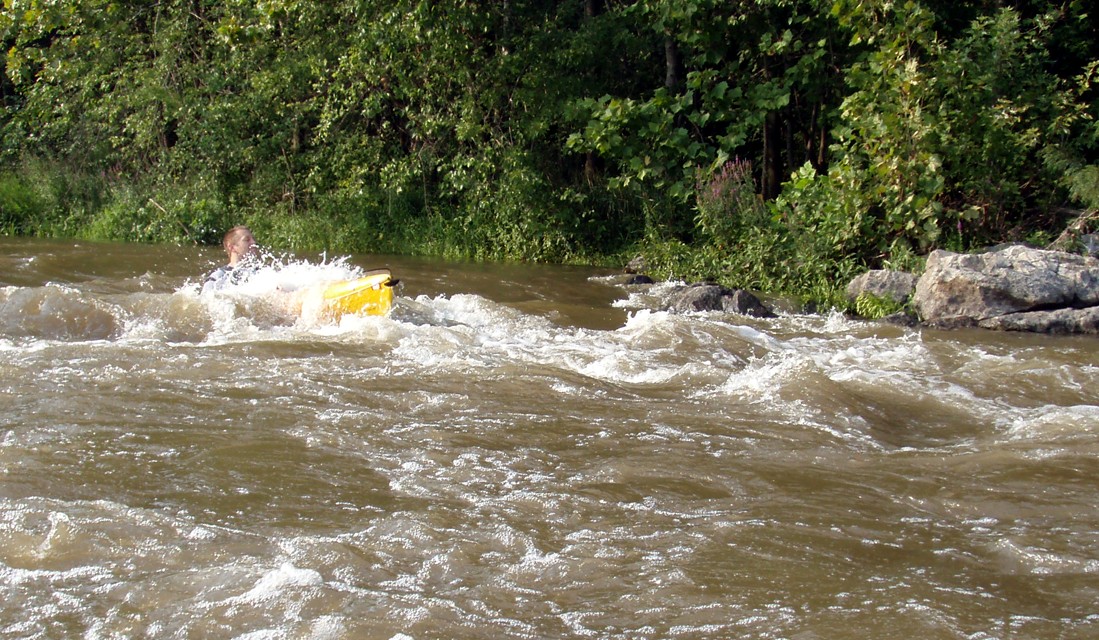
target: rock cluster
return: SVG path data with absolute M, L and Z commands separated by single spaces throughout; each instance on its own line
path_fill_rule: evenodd
M 753 294 L 743 289 L 731 289 L 711 283 L 699 283 L 684 287 L 673 294 L 668 303 L 669 310 L 677 312 L 704 311 L 721 311 L 757 317 L 775 317 L 774 313 L 769 309 Z
M 1099 259 L 1074 254 L 1036 249 L 1015 245 L 981 254 L 966 255 L 937 251 L 929 255 L 926 271 L 917 283 L 913 302 L 923 322 L 942 327 L 974 326 L 995 329 L 1067 333 L 1099 333 L 1099 316 L 1094 308 L 1099 304 Z
M 775 317 L 775 313 L 765 305 L 752 293 L 743 289 L 733 289 L 709 282 L 701 282 L 673 288 L 658 304 L 659 308 L 676 313 L 703 312 L 715 311 L 764 318 Z M 617 283 L 623 286 L 646 286 L 654 283 L 653 279 L 642 273 L 646 266 L 641 258 L 634 258 L 625 269 L 625 274 Z
M 846 293 L 853 298 L 865 291 L 900 302 L 910 298 L 912 307 L 925 325 L 943 328 L 979 327 L 990 329 L 1052 333 L 1099 333 L 1099 260 L 1093 257 L 1016 245 L 1009 245 L 978 254 L 961 254 L 938 250 L 929 255 L 924 274 L 917 279 L 909 274 L 899 275 L 895 272 L 873 272 L 851 282 Z

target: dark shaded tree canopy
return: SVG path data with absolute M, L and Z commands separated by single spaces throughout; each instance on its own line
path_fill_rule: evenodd
M 1099 208 L 1099 143 L 1096 126 L 1097 14 L 1083 0 L 999 2 L 816 0 L 391 1 L 13 0 L 0 13 L 0 33 L 7 53 L 0 88 L 0 231 L 28 234 L 65 234 L 155 241 L 210 240 L 225 226 L 242 220 L 292 246 L 548 261 L 587 260 L 644 246 L 669 268 L 743 280 L 737 284 L 805 291 L 860 267 L 905 263 L 940 245 L 962 248 L 1049 232 L 1071 216 Z

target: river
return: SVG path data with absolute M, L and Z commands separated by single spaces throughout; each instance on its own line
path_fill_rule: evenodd
M 772 320 L 710 314 L 672 315 L 651 308 L 645 293 L 614 286 L 603 271 L 568 267 L 464 264 L 379 256 L 276 258 L 265 283 L 200 295 L 199 278 L 222 258 L 216 249 L 0 239 L 0 636 L 7 638 L 217 638 L 265 639 L 820 638 L 1099 638 L 1099 342 L 1094 338 L 905 329 L 826 315 L 781 314 Z M 403 283 L 389 317 L 345 318 L 337 323 L 284 316 L 264 286 L 387 265 Z

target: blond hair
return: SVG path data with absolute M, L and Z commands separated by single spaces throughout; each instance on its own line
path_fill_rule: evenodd
M 246 232 L 251 232 L 247 226 L 241 225 L 237 225 L 228 230 L 223 237 L 222 245 L 224 250 L 228 253 L 230 252 L 229 247 L 239 234 Z

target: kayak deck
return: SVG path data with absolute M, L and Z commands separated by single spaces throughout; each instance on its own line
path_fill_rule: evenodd
M 393 305 L 395 281 L 388 269 L 376 269 L 357 279 L 333 283 L 325 286 L 322 294 L 324 310 L 337 317 L 347 314 L 364 315 L 386 315 Z

